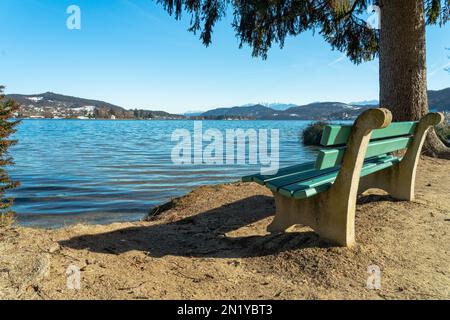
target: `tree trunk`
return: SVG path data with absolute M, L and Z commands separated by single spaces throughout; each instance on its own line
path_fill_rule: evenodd
M 382 0 L 381 5 L 380 58 L 380 106 L 390 109 L 393 115 L 393 121 L 409 121 L 418 120 L 424 115 L 428 113 L 427 82 L 426 53 L 424 8 L 424 0 Z M 450 151 L 437 136 L 434 130 L 430 130 L 424 145 L 424 150 L 428 155 L 448 156 Z

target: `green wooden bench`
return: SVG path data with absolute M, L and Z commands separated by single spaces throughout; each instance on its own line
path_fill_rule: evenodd
M 282 232 L 296 224 L 309 225 L 322 237 L 339 245 L 350 246 L 355 243 L 355 235 L 354 224 L 357 195 L 372 187 L 385 190 L 394 198 L 402 200 L 413 200 L 416 169 L 427 130 L 443 121 L 443 115 L 439 113 L 430 113 L 417 122 L 401 122 L 391 123 L 392 116 L 389 110 L 381 108 L 367 110 L 361 114 L 351 126 L 328 125 L 325 129 L 320 143 L 327 148 L 320 150 L 316 161 L 280 169 L 276 175 L 265 175 L 257 174 L 241 178 L 245 182 L 255 182 L 265 186 L 273 192 L 276 206 L 276 213 L 273 221 L 268 228 L 268 232 Z M 404 155 L 400 158 L 389 153 L 405 149 Z

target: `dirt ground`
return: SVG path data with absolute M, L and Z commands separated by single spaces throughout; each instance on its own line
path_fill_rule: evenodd
M 266 188 L 253 184 L 238 183 L 200 188 L 173 203 L 173 207 L 150 222 L 118 223 L 104 226 L 78 225 L 56 230 L 47 230 L 16 227 L 0 230 L 0 299 L 350 299 L 450 299 L 450 196 L 450 161 L 422 158 L 416 184 L 416 200 L 412 202 L 396 202 L 378 190 L 360 197 L 357 208 L 356 227 L 357 246 L 351 249 L 334 247 L 322 241 L 307 227 L 296 227 L 289 234 L 269 235 L 264 231 L 274 212 L 273 198 Z M 368 265 L 378 265 L 381 270 L 381 288 L 377 290 L 366 289 Z M 66 271 L 70 265 L 81 270 L 80 290 L 68 289 Z

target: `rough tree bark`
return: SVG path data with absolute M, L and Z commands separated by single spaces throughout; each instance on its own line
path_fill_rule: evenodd
M 380 106 L 390 109 L 393 115 L 393 121 L 406 121 L 417 120 L 428 113 L 427 82 L 426 51 L 424 5 L 424 0 L 382 0 L 380 5 L 381 11 L 380 50 Z M 423 151 L 430 155 L 448 157 L 450 152 L 440 140 L 433 129 L 428 134 Z

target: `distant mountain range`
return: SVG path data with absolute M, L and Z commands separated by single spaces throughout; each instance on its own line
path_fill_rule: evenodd
M 351 102 L 348 104 L 356 106 L 365 105 L 365 106 L 369 105 L 373 106 L 377 106 L 379 105 L 379 101 L 377 100 L 364 100 L 366 101 L 355 102 Z
M 245 107 L 252 107 L 257 105 L 267 107 L 274 110 L 286 110 L 292 107 L 296 107 L 298 105 L 293 104 L 277 103 L 267 103 L 255 104 L 250 103 L 250 104 L 243 105 L 238 107 L 234 107 L 234 108 Z M 206 112 L 204 111 L 188 111 L 183 113 L 184 116 L 189 117 L 196 117 L 201 116 Z M 218 108 L 224 110 L 228 108 Z
M 334 102 L 317 102 L 301 106 L 289 104 L 275 104 L 279 108 L 275 109 L 272 104 L 266 104 L 246 105 L 238 107 L 225 108 L 221 108 L 210 110 L 201 114 L 198 118 L 213 119 L 230 119 L 237 118 L 235 119 L 285 120 L 344 120 L 353 119 L 365 110 L 379 106 L 379 101 L 374 100 L 348 103 Z M 428 91 L 430 109 L 441 111 L 450 111 L 450 88 L 434 91 Z
M 211 110 L 203 113 L 201 116 L 207 119 L 220 118 L 239 118 L 265 120 L 293 120 L 334 119 L 338 119 L 342 120 L 354 118 L 364 110 L 371 106 L 352 106 L 344 103 L 334 102 L 322 102 L 320 103 L 314 103 L 303 106 L 294 106 L 284 110 L 275 110 L 260 104 L 251 106 L 247 106 L 227 108 L 220 108 Z
M 289 104 L 283 103 L 260 103 L 254 104 L 256 103 L 250 103 L 242 106 L 245 107 L 257 105 L 261 105 L 265 107 L 267 107 L 274 110 L 283 111 L 293 107 L 299 106 L 298 105 L 290 103 Z
M 188 117 L 196 116 L 200 116 L 203 112 L 204 114 L 204 111 L 188 111 L 186 112 L 185 112 L 181 115 Z
M 298 105 L 292 104 L 275 103 L 272 103 L 268 104 L 262 104 L 274 110 L 281 110 L 283 111 L 293 107 L 295 107 Z
M 428 93 L 429 108 L 434 110 L 441 111 L 450 111 L 450 88 L 439 90 L 429 90 Z M 348 104 L 358 106 L 362 105 L 366 106 L 368 105 L 379 106 L 379 100 L 367 100 L 369 101 L 356 102 L 352 102 Z
M 213 109 L 205 112 L 197 111 L 186 112 L 182 115 L 172 114 L 162 111 L 155 111 L 139 109 L 128 109 L 109 103 L 97 100 L 86 99 L 46 92 L 42 94 L 31 95 L 11 94 L 6 97 L 16 100 L 21 107 L 17 117 L 28 118 L 55 118 L 104 119 L 222 119 L 247 119 L 270 120 L 344 120 L 353 119 L 365 110 L 377 106 L 379 102 L 374 100 L 350 103 L 332 102 L 317 102 L 301 106 L 281 103 L 248 105 Z M 429 92 L 429 104 L 431 109 L 441 111 L 450 111 L 450 88 Z
M 428 91 L 428 95 L 429 105 L 430 109 L 434 109 L 438 111 L 450 111 L 450 88 L 445 88 L 447 89 L 437 90 L 430 90 Z
M 88 118 L 103 119 L 183 119 L 183 116 L 172 114 L 162 111 L 156 111 L 137 109 L 132 109 L 128 110 L 122 107 L 102 101 L 81 98 L 63 95 L 50 92 L 40 94 L 32 95 L 10 94 L 5 97 L 15 100 L 20 106 L 18 117 L 29 118 L 75 118 L 84 119 Z

